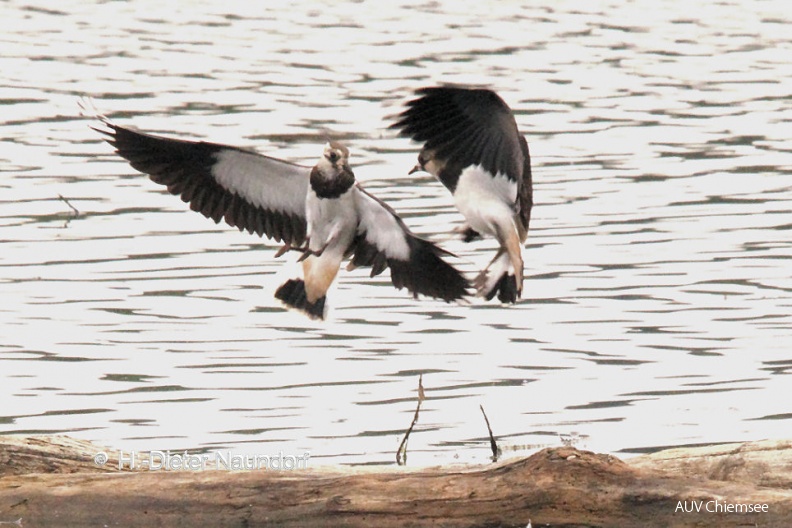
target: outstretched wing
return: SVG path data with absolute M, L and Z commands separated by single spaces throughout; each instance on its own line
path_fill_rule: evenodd
M 305 200 L 309 182 L 310 168 L 294 164 L 235 147 L 200 141 L 190 141 L 168 138 L 140 132 L 120 126 L 100 116 L 103 127 L 91 127 L 106 136 L 105 140 L 138 171 L 149 175 L 152 181 L 167 187 L 168 192 L 178 196 L 194 210 L 219 223 L 222 219 L 231 226 L 297 246 L 306 240 Z
M 407 108 L 390 128 L 399 130 L 400 135 L 424 144 L 421 156 L 424 161 L 433 160 L 433 165 L 439 169 L 436 175 L 445 186 L 453 192 L 462 171 L 471 166 L 480 166 L 492 176 L 499 174 L 505 176 L 518 185 L 518 198 L 521 218 L 527 231 L 532 203 L 532 190 L 530 156 L 527 143 L 519 131 L 511 109 L 497 94 L 490 90 L 444 86 L 423 88 L 416 91 L 417 98 L 407 102 Z
M 353 188 L 359 216 L 359 223 L 357 236 L 350 250 L 353 254 L 351 261 L 352 266 L 372 266 L 371 277 L 381 273 L 390 266 L 392 283 L 397 289 L 406 288 L 416 296 L 420 294 L 449 301 L 461 299 L 468 294 L 469 283 L 458 270 L 443 260 L 442 255 L 452 255 L 430 242 L 415 236 L 393 210 L 383 202 L 357 185 Z

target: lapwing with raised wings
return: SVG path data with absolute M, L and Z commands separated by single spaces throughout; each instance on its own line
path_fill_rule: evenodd
M 178 196 L 194 210 L 217 223 L 223 220 L 231 226 L 284 243 L 276 257 L 293 249 L 301 252 L 302 277 L 288 280 L 276 290 L 275 296 L 289 307 L 302 311 L 312 318 L 323 319 L 326 314 L 326 294 L 345 259 L 349 259 L 348 269 L 360 266 L 371 267 L 372 278 L 390 267 L 391 283 L 398 289 L 405 288 L 417 298 L 419 294 L 450 302 L 463 299 L 468 293 L 469 283 L 459 271 L 442 258 L 451 254 L 432 243 L 413 234 L 394 210 L 368 192 L 357 182 L 349 164 L 349 150 L 337 142 L 328 142 L 317 163 L 310 167 L 259 154 L 250 150 L 208 142 L 168 138 L 141 132 L 115 124 L 104 116 L 94 114 L 100 125 L 93 126 L 133 168 L 149 176 L 151 180 L 166 187 L 169 193 Z
M 527 237 L 533 203 L 531 165 L 528 144 L 518 129 L 513 113 L 507 104 L 492 90 L 449 86 L 420 88 L 391 127 L 402 135 L 424 144 L 413 172 L 421 169 L 436 177 L 452 194 L 456 206 L 469 224 L 462 229 L 466 242 L 484 235 L 492 236 L 499 242 L 499 249 L 490 263 L 476 278 L 474 282 L 479 295 L 489 300 L 497 296 L 502 303 L 515 303 L 521 297 L 523 285 L 523 245 Z

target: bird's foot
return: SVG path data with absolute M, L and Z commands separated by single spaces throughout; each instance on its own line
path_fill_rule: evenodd
M 320 257 L 323 253 L 326 248 L 327 248 L 327 244 L 320 249 L 315 251 L 308 248 L 300 249 L 303 253 L 302 255 L 298 260 L 299 263 L 311 256 Z
M 299 249 L 293 247 L 288 243 L 286 243 L 280 248 L 279 249 L 274 256 L 275 258 L 279 258 L 280 257 L 289 251 L 295 249 Z

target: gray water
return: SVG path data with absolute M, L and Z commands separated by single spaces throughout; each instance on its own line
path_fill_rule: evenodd
M 415 410 L 419 374 L 427 397 L 408 445 L 410 465 L 488 461 L 489 445 L 481 404 L 507 457 L 570 441 L 581 447 L 623 455 L 666 447 L 789 437 L 792 417 L 792 142 L 792 35 L 787 1 L 553 2 L 550 8 L 510 2 L 291 2 L 268 8 L 259 2 L 0 2 L 0 50 L 0 434 L 67 434 L 126 450 L 233 450 L 242 454 L 310 453 L 312 463 L 390 463 Z M 497 90 L 512 107 L 533 155 L 536 203 L 527 250 L 524 300 L 513 308 L 475 300 L 468 306 L 414 299 L 390 286 L 387 274 L 370 280 L 365 269 L 340 274 L 328 322 L 315 322 L 281 308 L 272 293 L 296 268 L 294 255 L 274 260 L 277 245 L 204 219 L 118 159 L 78 115 L 77 98 L 90 94 L 100 110 L 119 122 L 157 133 L 239 145 L 311 165 L 328 137 L 347 143 L 358 180 L 401 213 L 410 227 L 459 255 L 453 262 L 472 275 L 491 259 L 493 241 L 465 244 L 450 234 L 462 222 L 444 188 L 421 175 L 406 176 L 419 148 L 385 128 L 413 89 L 442 82 L 485 85 Z

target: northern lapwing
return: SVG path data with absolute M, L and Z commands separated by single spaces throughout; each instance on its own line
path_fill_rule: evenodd
M 469 224 L 463 230 L 465 240 L 469 241 L 482 235 L 495 237 L 500 245 L 493 261 L 474 279 L 478 294 L 488 300 L 497 295 L 499 300 L 506 303 L 514 303 L 521 297 L 523 281 L 523 244 L 527 238 L 533 201 L 531 166 L 528 144 L 519 131 L 511 108 L 492 90 L 446 86 L 422 88 L 416 91 L 416 98 L 410 101 L 391 128 L 399 130 L 400 135 L 424 144 L 413 171 L 422 170 L 433 175 L 451 191 L 456 206 Z
M 369 193 L 357 182 L 349 164 L 349 150 L 339 143 L 329 141 L 315 166 L 309 167 L 259 154 L 250 150 L 202 141 L 191 141 L 158 136 L 123 127 L 97 114 L 101 126 L 93 126 L 134 169 L 146 174 L 156 183 L 166 186 L 168 192 L 178 196 L 194 210 L 218 223 L 222 220 L 234 227 L 284 243 L 276 257 L 291 249 L 301 252 L 302 278 L 289 280 L 277 289 L 275 296 L 288 306 L 304 312 L 312 318 L 324 319 L 326 295 L 344 259 L 350 258 L 348 269 L 370 265 L 372 278 L 390 267 L 392 284 L 398 289 L 405 288 L 416 297 L 420 294 L 450 302 L 466 297 L 470 285 L 460 272 L 441 257 L 451 254 L 413 234 L 393 209 Z

